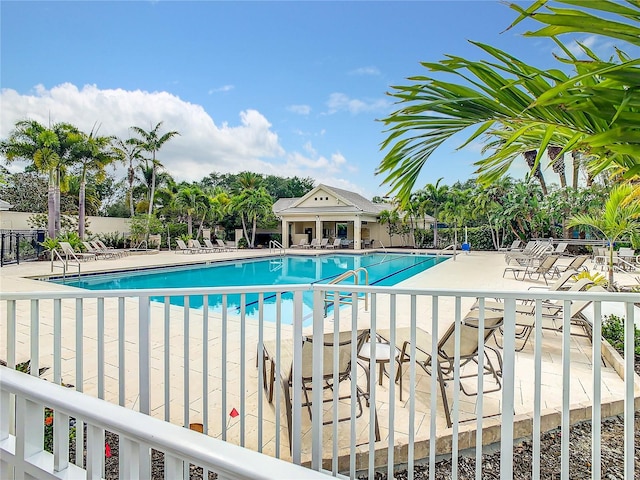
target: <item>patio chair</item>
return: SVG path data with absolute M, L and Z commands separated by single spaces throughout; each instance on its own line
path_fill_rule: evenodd
M 340 248 L 341 246 L 341 239 L 339 238 L 335 238 L 333 243 L 326 246 L 327 249 L 333 249 Z
M 338 344 L 334 344 L 334 333 L 328 333 L 323 336 L 323 390 L 332 390 L 340 385 L 334 385 L 334 349 L 338 347 L 338 383 L 351 380 L 354 367 L 358 363 L 352 362 L 351 352 L 352 346 L 352 331 L 339 332 Z M 292 412 L 293 362 L 293 346 L 289 343 L 281 342 L 279 363 L 280 367 L 280 380 L 285 402 L 289 443 L 291 448 Z M 310 418 L 312 417 L 312 400 L 311 396 L 313 376 L 313 336 L 303 337 L 302 354 L 302 381 L 303 399 L 302 406 L 307 408 Z M 276 343 L 267 341 L 263 343 L 263 350 L 262 354 L 264 387 L 266 391 L 269 403 L 272 403 L 275 385 Z M 356 385 L 357 418 L 363 414 L 362 399 L 368 404 L 369 395 L 360 386 Z M 358 331 L 356 337 L 356 352 L 359 352 L 369 336 L 369 329 Z M 374 405 L 375 425 L 375 440 L 380 441 L 380 435 L 377 414 Z M 338 397 L 339 403 L 351 398 L 351 387 L 348 391 Z M 352 416 L 339 417 L 338 422 L 352 420 Z M 332 396 L 323 400 L 324 403 L 334 402 Z M 323 425 L 332 424 L 333 420 L 323 421 Z
M 520 265 L 530 265 L 540 261 L 544 257 L 548 255 L 548 254 L 553 248 L 549 242 L 536 242 L 534 246 L 528 251 L 526 249 L 522 252 L 507 253 L 505 256 L 506 263 L 510 264 L 513 259 Z
M 558 272 L 562 273 L 569 272 L 573 275 L 577 273 L 581 270 L 588 271 L 588 270 L 584 265 L 586 261 L 590 257 L 587 255 L 582 255 L 580 256 L 574 257 L 570 263 L 566 265 L 557 265 Z
M 462 321 L 460 335 L 460 380 L 478 377 L 478 354 L 481 347 L 493 351 L 497 358 L 498 368 L 494 366 L 488 355 L 484 355 L 483 375 L 487 375 L 495 382 L 495 386 L 483 390 L 484 394 L 501 390 L 502 357 L 499 351 L 486 343 L 503 324 L 503 315 L 499 313 L 492 314 L 488 311 L 484 321 L 483 346 L 478 343 L 478 324 L 477 312 L 470 311 Z M 449 327 L 440 338 L 437 345 L 437 355 L 435 368 L 444 406 L 446 420 L 448 427 L 452 427 L 451 413 L 445 385 L 454 378 L 455 356 L 455 321 Z M 432 375 L 434 366 L 430 348 L 432 342 L 431 335 L 420 328 L 416 328 L 415 363 L 423 369 L 428 375 Z M 403 364 L 411 361 L 411 327 L 403 327 L 396 330 L 396 345 L 400 352 L 396 381 L 399 381 L 400 399 L 402 401 Z M 377 330 L 377 335 L 388 341 L 391 337 L 390 330 Z M 462 392 L 468 396 L 477 395 L 477 392 L 469 391 L 461 380 L 460 387 Z M 462 369 L 467 365 L 471 365 L 469 371 L 463 374 Z
M 548 285 L 547 277 L 552 278 L 556 276 L 560 276 L 558 269 L 555 265 L 558 260 L 558 257 L 554 255 L 548 255 L 542 260 L 538 266 L 533 266 L 529 265 L 522 267 L 508 267 L 503 270 L 503 279 L 508 270 L 512 272 L 516 280 L 522 280 L 524 281 L 527 276 L 533 281 L 533 275 L 536 275 L 536 281 L 542 276 L 546 284 Z M 522 274 L 522 278 L 518 278 L 520 273 Z
M 97 248 L 88 241 L 82 241 L 81 243 L 83 244 L 89 254 L 90 253 L 94 254 L 98 257 L 109 258 L 113 258 L 116 256 L 114 252 Z
M 324 239 L 323 237 L 320 243 L 315 245 L 315 248 L 326 248 L 329 240 L 326 236 Z
M 318 248 L 319 244 L 318 240 L 317 238 L 313 238 L 310 243 L 303 248 Z
M 59 244 L 67 260 L 73 260 L 77 261 L 84 260 L 97 260 L 97 255 L 93 253 L 88 253 L 76 252 L 73 248 L 69 242 L 60 241 Z
M 115 253 L 115 255 L 122 257 L 127 255 L 131 252 L 127 249 L 118 249 L 111 247 L 107 247 L 102 240 L 97 239 L 91 242 L 89 243 L 91 243 L 98 248 L 104 251 L 110 251 Z
M 191 248 L 195 248 L 196 249 L 201 253 L 211 253 L 217 251 L 218 251 L 218 249 L 209 247 L 208 246 L 204 247 L 200 244 L 199 240 L 195 239 L 191 241 Z
M 299 242 L 298 244 L 293 245 L 293 247 L 302 248 L 307 248 L 308 244 L 308 240 L 306 237 L 302 237 Z
M 196 248 L 190 247 L 187 246 L 184 241 L 180 239 L 176 239 L 176 244 L 178 248 L 174 251 L 177 252 L 175 253 L 180 252 L 184 254 L 187 253 L 191 254 L 195 253 L 199 253 L 200 250 Z
M 549 254 L 554 255 L 564 255 L 565 252 L 568 246 L 568 242 L 559 242 L 553 250 L 554 251 L 549 252 Z
M 210 239 L 204 239 L 203 241 L 205 244 L 206 248 L 214 252 L 218 252 L 223 251 L 222 247 L 213 244 Z
M 514 240 L 510 246 L 506 247 L 500 247 L 499 246 L 498 251 L 503 251 L 510 252 L 521 251 L 520 248 L 521 244 L 521 240 Z

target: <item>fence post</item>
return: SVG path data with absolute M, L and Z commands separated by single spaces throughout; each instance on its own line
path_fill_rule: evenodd
M 4 266 L 4 261 L 5 241 L 5 234 L 3 231 L 0 236 L 0 267 Z
M 20 260 L 20 246 L 19 248 L 20 242 L 20 234 L 18 233 L 16 233 L 16 242 L 15 246 L 16 252 L 16 262 L 19 266 Z

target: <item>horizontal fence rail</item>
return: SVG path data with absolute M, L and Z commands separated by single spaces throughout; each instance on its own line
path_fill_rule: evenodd
M 500 447 L 500 479 L 514 478 L 514 441 L 530 437 L 533 449 L 532 478 L 538 478 L 545 452 L 541 451 L 541 435 L 556 427 L 561 433 L 561 464 L 557 477 L 571 479 L 569 431 L 574 423 L 587 420 L 598 426 L 604 417 L 624 416 L 624 448 L 619 457 L 625 480 L 634 478 L 634 413 L 640 405 L 640 385 L 634 372 L 634 321 L 637 293 L 449 290 L 316 284 L 190 289 L 0 293 L 0 356 L 10 368 L 19 368 L 95 398 L 190 429 L 197 429 L 210 437 L 335 475 L 372 477 L 380 469 L 391 479 L 396 468 L 406 468 L 408 478 L 414 478 L 417 466 L 426 464 L 431 478 L 435 478 L 436 460 L 444 455 L 451 458 L 451 476 L 457 479 L 460 456 L 474 452 L 477 479 L 483 478 L 482 461 L 485 445 Z M 52 404 L 12 389 L 2 401 L 3 437 L 25 432 L 19 407 L 26 398 L 39 413 L 45 407 L 61 409 L 66 416 L 83 419 L 85 415 L 66 404 Z M 601 339 L 602 318 L 611 311 L 624 318 L 623 357 Z M 135 435 L 104 419 L 92 419 L 86 440 L 101 438 L 105 429 L 123 435 L 128 444 Z M 592 428 L 591 477 L 600 478 L 602 465 L 600 428 Z M 41 441 L 43 414 L 38 413 L 39 425 L 33 425 L 35 440 L 25 440 L 31 447 Z M 182 453 L 178 461 L 214 467 Z M 82 445 L 84 432 L 76 428 L 75 444 Z M 325 310 L 326 294 L 335 299 L 333 308 Z M 303 317 L 304 306 L 312 308 L 312 317 Z M 65 466 L 65 449 L 55 461 Z M 168 434 L 158 426 L 158 437 Z M 340 301 L 351 296 L 350 304 Z

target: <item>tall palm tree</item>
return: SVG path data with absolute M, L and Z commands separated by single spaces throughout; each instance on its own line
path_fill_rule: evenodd
M 204 192 L 199 187 L 188 185 L 179 189 L 174 199 L 175 206 L 181 211 L 187 215 L 187 222 L 188 234 L 191 238 L 193 235 L 193 217 L 205 211 L 208 203 L 208 199 Z
M 244 235 L 251 249 L 255 247 L 255 237 L 258 218 L 262 217 L 268 214 L 273 204 L 273 200 L 264 187 L 257 188 L 247 188 L 243 190 L 237 195 L 232 198 L 233 209 L 240 214 L 241 218 Z M 250 220 L 252 227 L 250 237 L 248 233 L 247 224 Z
M 114 162 L 116 157 L 111 149 L 111 143 L 114 137 L 110 136 L 102 136 L 98 135 L 98 129 L 95 125 L 89 134 L 82 132 L 77 133 L 77 140 L 72 151 L 72 157 L 74 162 L 80 166 L 80 184 L 79 199 L 78 203 L 79 207 L 78 232 L 80 239 L 84 241 L 85 229 L 85 206 L 86 184 L 87 173 L 90 172 L 94 174 L 95 178 L 99 181 L 105 177 L 105 167 Z
M 135 179 L 135 169 L 138 163 L 142 159 L 141 152 L 141 148 L 134 140 L 130 139 L 124 140 L 116 138 L 113 143 L 113 150 L 119 160 L 128 165 L 127 175 L 128 189 L 128 200 L 131 218 L 135 215 L 133 187 Z
M 47 128 L 36 121 L 29 120 L 18 121 L 7 139 L 0 143 L 0 151 L 5 157 L 8 163 L 18 160 L 31 161 L 35 169 L 48 174 L 48 236 L 54 239 L 60 229 L 60 185 L 64 174 L 69 162 L 69 153 L 77 139 L 77 129 L 69 123 L 57 123 Z
M 614 280 L 614 268 L 613 257 L 615 242 L 626 236 L 640 235 L 640 201 L 632 196 L 635 187 L 629 184 L 619 184 L 612 189 L 601 213 L 596 215 L 580 214 L 574 216 L 568 221 L 569 226 L 589 226 L 602 234 L 609 244 L 608 276 L 609 288 L 613 290 Z
M 156 176 L 157 168 L 162 166 L 157 157 L 157 153 L 164 144 L 180 132 L 174 131 L 170 131 L 160 135 L 159 131 L 163 122 L 159 122 L 154 128 L 148 131 L 136 126 L 131 127 L 134 133 L 141 137 L 132 139 L 134 145 L 139 146 L 142 150 L 151 154 L 152 175 L 151 184 L 151 189 L 149 197 L 148 217 L 147 228 L 153 211 L 155 190 L 156 188 Z M 148 236 L 148 227 L 147 234 Z
M 425 185 L 424 189 L 426 204 L 434 219 L 434 247 L 438 247 L 438 222 L 440 210 L 448 197 L 449 191 L 449 187 L 445 185 L 440 186 L 440 182 L 444 179 L 440 177 L 435 184 L 429 184 Z
M 400 219 L 399 214 L 396 207 L 389 209 L 385 209 L 379 213 L 379 220 L 382 225 L 386 225 L 390 241 L 390 246 L 393 247 L 393 236 L 397 231 L 398 223 Z

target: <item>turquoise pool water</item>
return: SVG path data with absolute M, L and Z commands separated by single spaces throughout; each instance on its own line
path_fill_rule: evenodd
M 347 271 L 363 267 L 368 271 L 370 285 L 389 286 L 394 285 L 445 260 L 445 258 L 426 255 L 392 254 L 374 254 L 360 255 L 341 254 L 310 256 L 289 256 L 256 260 L 241 260 L 200 265 L 160 268 L 111 274 L 83 275 L 80 279 L 52 280 L 56 283 L 92 290 L 114 290 L 238 286 L 319 283 L 327 283 Z M 291 324 L 293 295 L 282 294 L 282 322 Z M 258 295 L 247 294 L 246 316 L 257 318 Z M 273 318 L 267 318 L 269 312 L 275 311 L 275 295 L 265 295 L 264 304 L 265 320 L 275 320 L 275 313 Z M 227 300 L 229 313 L 238 314 L 239 296 L 229 295 Z M 208 296 L 209 308 L 219 312 L 222 307 L 222 296 Z M 304 299 L 304 318 L 311 316 L 312 292 L 307 292 Z M 202 308 L 203 296 L 192 296 L 189 300 L 190 308 Z M 170 298 L 172 304 L 182 306 L 185 298 L 178 296 Z M 359 283 L 364 283 L 364 274 L 360 273 Z M 346 280 L 344 284 L 353 284 L 353 280 Z

